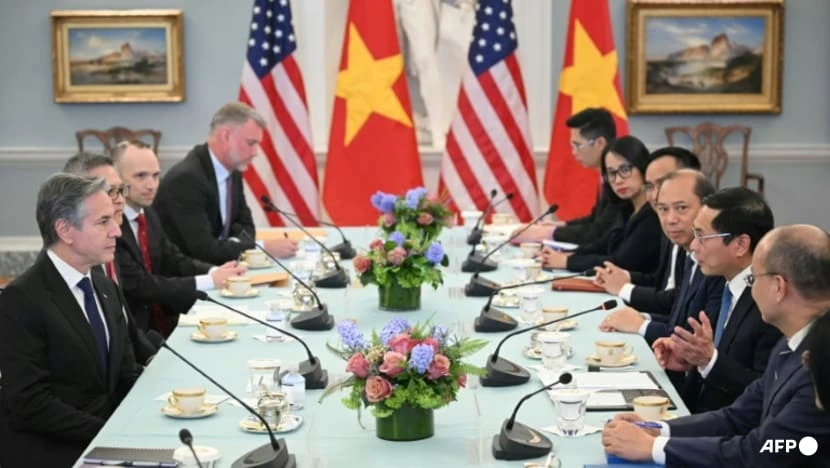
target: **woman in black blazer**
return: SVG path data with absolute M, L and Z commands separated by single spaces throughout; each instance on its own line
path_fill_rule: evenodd
M 542 253 L 543 266 L 547 268 L 564 269 L 576 272 L 587 270 L 602 265 L 604 261 L 609 261 L 627 270 L 651 273 L 657 269 L 660 257 L 659 252 L 662 233 L 658 217 L 647 202 L 646 194 L 643 188 L 645 170 L 650 158 L 647 148 L 639 139 L 631 136 L 624 136 L 608 145 L 601 161 L 604 189 L 610 195 L 612 202 L 620 205 L 620 214 L 610 230 L 595 242 L 581 246 L 571 253 L 558 252 L 546 246 Z

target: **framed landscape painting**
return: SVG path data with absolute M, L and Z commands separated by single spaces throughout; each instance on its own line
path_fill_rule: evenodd
M 629 113 L 780 113 L 783 39 L 783 0 L 629 0 L 627 7 L 627 99 Z
M 51 12 L 53 56 L 53 85 L 55 102 L 177 102 L 185 100 L 182 41 L 182 14 L 180 10 L 63 10 Z

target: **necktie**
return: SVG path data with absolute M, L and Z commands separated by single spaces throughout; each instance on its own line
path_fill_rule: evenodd
M 115 272 L 114 263 L 114 261 L 110 261 L 112 262 L 108 262 L 105 266 L 105 270 L 107 275 L 116 285 L 118 284 L 118 280 L 117 276 Z
M 138 230 L 137 235 L 145 269 L 148 274 L 152 274 L 153 270 L 149 247 L 148 235 L 145 217 L 141 212 L 136 219 L 138 226 Z M 159 305 L 154 303 L 150 305 L 153 325 L 155 329 L 162 333 L 166 337 L 170 336 L 171 331 L 169 323 Z
M 722 337 L 728 315 L 731 307 L 733 296 L 730 289 L 726 283 L 723 290 L 722 300 L 715 332 L 714 341 L 714 346 L 718 346 Z
M 224 223 L 222 233 L 220 239 L 224 240 L 228 238 L 230 230 L 231 221 L 232 193 L 232 176 L 233 175 L 229 174 L 226 180 L 225 203 L 225 213 L 226 217 Z
M 99 358 L 102 369 L 107 370 L 107 365 L 108 347 L 107 342 L 105 325 L 100 314 L 99 314 L 91 283 L 89 277 L 84 277 L 78 282 L 77 286 L 83 291 L 84 299 L 84 307 L 89 323 L 94 334 L 99 355 Z

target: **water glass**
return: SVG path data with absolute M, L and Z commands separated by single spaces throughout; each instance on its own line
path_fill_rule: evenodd
M 554 332 L 542 332 L 537 335 L 537 339 L 540 344 L 542 353 L 542 363 L 544 368 L 553 371 L 560 371 L 565 368 L 569 346 L 567 341 L 568 337 L 563 334 Z
M 248 361 L 250 393 L 256 398 L 260 398 L 267 394 L 277 392 L 280 388 L 280 383 L 279 376 L 281 365 L 281 361 L 277 359 L 264 358 L 266 359 L 252 359 Z
M 536 323 L 541 317 L 541 296 L 543 292 L 542 288 L 534 286 L 520 288 L 518 291 L 521 301 L 522 315 L 522 320 L 528 323 Z
M 580 435 L 584 427 L 584 419 L 589 395 L 587 391 L 578 389 L 562 389 L 555 392 L 554 397 L 558 407 L 557 426 L 562 435 L 569 437 L 574 437 Z

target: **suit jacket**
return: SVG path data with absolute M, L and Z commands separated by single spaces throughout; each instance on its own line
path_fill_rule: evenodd
M 753 381 L 734 403 L 722 409 L 675 419 L 668 422 L 671 436 L 665 448 L 667 466 L 709 467 L 721 466 L 728 467 L 826 467 L 830 456 L 830 413 L 816 409 L 814 389 L 808 371 L 801 365 L 801 355 L 805 348 L 805 341 L 794 352 L 790 352 L 786 339 L 782 338 L 772 351 L 768 366 L 762 377 Z M 782 450 L 778 453 L 761 452 L 765 442 L 777 439 L 792 439 L 798 441 L 806 435 L 814 437 L 818 444 L 818 452 L 810 457 L 803 456 L 797 448 L 788 452 Z
M 554 230 L 553 237 L 556 241 L 569 242 L 579 244 L 590 244 L 597 241 L 612 228 L 620 212 L 620 206 L 612 202 L 604 190 L 599 196 L 597 202 L 588 216 L 571 220 L 564 226 L 559 227 Z
M 110 334 L 108 370 L 102 369 L 93 332 L 83 311 L 44 250 L 29 269 L 11 283 L 0 296 L 0 367 L 3 373 L 2 398 L 0 402 L 0 465 L 11 467 L 21 466 L 54 467 L 72 466 L 129 390 L 139 374 L 122 309 L 123 305 L 114 284 L 98 269 L 92 269 L 91 277 Z
M 704 380 L 695 368 L 687 373 L 685 390 L 681 395 L 690 411 L 694 413 L 714 410 L 727 406 L 740 396 L 749 384 L 761 376 L 767 367 L 771 351 L 783 335 L 776 328 L 763 322 L 760 312 L 751 295 L 751 288 L 747 287 L 740 296 L 729 318 L 718 346 L 718 356 L 713 367 Z
M 630 272 L 632 282 L 635 286 L 632 290 L 629 305 L 640 311 L 667 316 L 672 309 L 679 288 L 675 287 L 667 290 L 666 286 L 671 272 L 671 263 L 674 244 L 664 236 L 664 241 L 661 247 L 661 262 L 655 274 L 651 275 L 639 272 Z M 677 250 L 674 271 L 675 285 L 678 284 L 683 275 L 683 271 L 686 259 L 686 251 L 679 247 Z
M 116 257 L 120 268 L 121 286 L 141 330 L 150 330 L 152 323 L 151 304 L 160 305 L 173 326 L 178 323 L 178 315 L 187 312 L 196 300 L 196 282 L 194 276 L 207 273 L 212 265 L 184 255 L 168 238 L 163 229 L 160 220 L 152 208 L 144 208 L 152 273 L 148 272 L 145 267 L 142 254 L 129 221 L 125 217 L 121 225 L 122 235 L 117 241 Z
M 232 196 L 232 206 L 229 214 L 231 218 L 230 237 L 239 238 L 239 243 L 232 240 L 219 240 L 223 227 L 220 211 L 217 183 L 208 148 L 205 143 L 194 147 L 183 160 L 175 164 L 162 179 L 154 205 L 170 240 L 186 255 L 216 265 L 238 258 L 242 251 L 256 247 L 254 243 L 246 237 L 255 238 L 255 229 L 250 211 L 245 200 L 241 174 L 237 171 L 231 172 L 232 186 L 229 195 Z
M 567 259 L 567 269 L 571 271 L 584 271 L 600 265 L 605 261 L 610 261 L 622 268 L 632 271 L 652 272 L 657 269 L 659 258 L 660 238 L 663 236 L 658 217 L 649 204 L 645 204 L 636 214 L 627 213 L 619 215 L 616 222 L 610 230 L 597 241 L 591 244 L 583 244 L 571 255 Z

